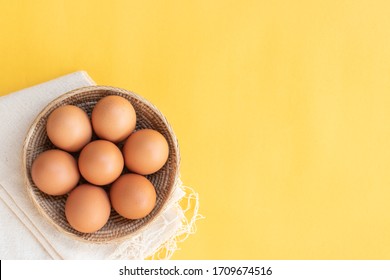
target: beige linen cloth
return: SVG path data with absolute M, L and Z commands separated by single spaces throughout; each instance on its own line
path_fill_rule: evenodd
M 177 242 L 195 231 L 195 220 L 199 219 L 198 210 L 198 194 L 191 189 L 180 184 L 176 186 L 168 203 L 160 215 L 147 227 L 140 232 L 121 242 L 105 244 L 93 244 L 77 240 L 67 235 L 61 233 L 42 216 L 38 212 L 27 195 L 21 170 L 21 154 L 24 138 L 31 124 L 39 112 L 51 101 L 60 95 L 73 89 L 96 84 L 85 71 L 79 71 L 33 87 L 16 92 L 0 98 L 0 255 L 0 259 L 95 259 L 144 259 L 153 255 L 162 248 L 164 248 L 162 258 L 169 258 L 177 248 Z M 180 208 L 179 201 L 184 198 L 194 205 L 185 209 Z M 187 219 L 185 213 L 189 208 L 193 208 L 192 216 Z

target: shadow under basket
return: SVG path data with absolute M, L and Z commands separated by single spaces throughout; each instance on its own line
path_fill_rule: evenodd
M 160 111 L 152 104 L 137 94 L 123 89 L 105 86 L 90 86 L 77 89 L 64 94 L 48 104 L 36 118 L 26 136 L 23 148 L 23 171 L 25 179 L 27 193 L 40 213 L 62 232 L 80 240 L 96 243 L 107 243 L 119 241 L 127 238 L 145 228 L 161 212 L 172 193 L 175 185 L 179 179 L 179 165 L 180 159 L 178 143 L 175 135 L 169 123 Z M 109 219 L 105 226 L 95 233 L 82 233 L 73 229 L 66 220 L 64 208 L 68 194 L 60 196 L 50 196 L 40 191 L 33 182 L 31 175 L 31 166 L 36 157 L 44 151 L 55 148 L 47 136 L 46 129 L 46 124 L 48 117 L 53 110 L 64 105 L 74 105 L 83 109 L 90 117 L 95 104 L 102 98 L 109 95 L 117 95 L 125 98 L 130 101 L 136 112 L 137 117 L 136 130 L 147 128 L 159 131 L 167 140 L 169 147 L 169 156 L 165 165 L 156 173 L 146 176 L 155 187 L 157 196 L 156 205 L 150 214 L 141 219 L 133 220 L 127 219 L 121 216 L 112 209 Z M 105 191 L 109 191 L 110 186 L 104 186 Z M 85 179 L 81 179 L 79 183 L 85 183 Z M 79 153 L 72 153 L 77 158 Z M 123 173 L 128 173 L 125 168 Z M 121 148 L 121 142 L 117 145 Z M 94 134 L 93 140 L 97 138 Z

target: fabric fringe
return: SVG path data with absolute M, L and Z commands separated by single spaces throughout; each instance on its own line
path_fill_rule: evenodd
M 177 216 L 172 220 L 166 220 L 166 219 L 156 226 L 154 231 L 146 236 L 141 232 L 135 235 L 130 239 L 120 244 L 115 252 L 109 256 L 110 259 L 141 259 L 164 260 L 170 259 L 175 252 L 180 249 L 178 243 L 185 241 L 188 237 L 196 232 L 196 221 L 204 219 L 203 215 L 199 214 L 199 195 L 193 188 L 183 185 L 179 178 L 175 185 L 176 188 L 180 188 L 184 194 L 182 198 L 175 202 L 168 208 L 173 207 L 177 210 Z M 150 248 L 154 247 L 156 243 L 156 239 L 163 234 L 172 223 L 179 223 L 182 225 L 164 242 L 151 251 Z M 184 209 L 179 205 L 186 202 L 186 206 Z
M 186 186 L 181 185 L 181 187 L 186 194 L 182 200 L 187 200 L 187 205 L 185 209 L 182 209 L 182 225 L 172 237 L 164 243 L 152 254 L 151 259 L 156 260 L 165 260 L 170 259 L 177 250 L 180 250 L 177 243 L 183 242 L 191 235 L 197 232 L 196 221 L 206 218 L 203 215 L 199 214 L 199 195 L 193 188 Z M 194 209 L 191 216 L 191 211 L 192 207 Z M 181 202 L 179 200 L 178 204 Z

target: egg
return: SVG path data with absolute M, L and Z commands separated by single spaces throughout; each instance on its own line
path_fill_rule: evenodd
M 114 143 L 104 140 L 98 140 L 91 142 L 84 147 L 80 153 L 78 161 L 80 173 L 89 183 L 100 186 L 109 184 L 116 180 L 120 175 L 124 167 L 124 160 L 120 150 Z
M 156 130 L 148 129 L 143 129 L 137 131 L 130 135 L 130 137 L 126 141 L 123 148 L 123 153 L 126 167 L 133 172 L 144 175 L 152 174 L 162 168 L 169 156 L 169 147 L 167 142 L 163 135 Z
M 156 203 L 156 192 L 152 183 L 144 176 L 137 174 L 128 173 L 121 176 L 112 184 L 110 191 L 110 197 L 112 206 L 119 215 L 129 219 L 139 219 L 148 215 L 153 209 Z
M 93 129 L 98 137 L 116 143 L 123 141 L 128 137 L 135 128 L 136 124 L 136 113 L 131 103 L 126 99 L 120 96 L 110 95 L 99 100 L 93 109 L 92 114 L 92 121 Z
M 110 216 L 111 208 L 109 198 L 105 190 L 99 187 L 88 184 L 84 184 L 76 187 L 69 195 L 65 204 L 65 216 L 71 227 L 80 232 L 85 233 L 90 233 L 95 232 L 102 228 L 107 222 Z
M 47 134 L 51 142 L 57 147 L 69 152 L 75 152 L 79 151 L 91 140 L 92 134 L 92 126 L 87 113 L 77 106 L 69 105 L 65 105 L 54 110 L 49 116 L 46 125 Z
M 55 149 L 51 150 L 48 150 L 38 155 L 38 156 L 33 162 L 31 172 L 32 179 L 35 185 L 43 192 L 50 195 L 61 195 L 65 194 L 74 188 L 77 184 L 79 182 L 80 176 L 75 158 L 65 151 Z

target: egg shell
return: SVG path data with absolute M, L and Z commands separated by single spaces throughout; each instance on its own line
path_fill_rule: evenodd
M 47 134 L 51 142 L 57 147 L 69 152 L 75 152 L 79 151 L 91 140 L 92 134 L 92 126 L 87 113 L 77 106 L 69 105 L 65 105 L 54 110 L 49 116 L 46 125 Z
M 124 160 L 122 154 L 120 150 L 116 145 L 111 142 L 104 140 L 96 140 L 86 145 L 80 153 L 78 161 L 81 174 L 89 183 L 100 186 L 109 184 L 116 180 L 120 175 L 124 167 Z
M 75 188 L 69 195 L 66 201 L 65 208 L 65 216 L 71 227 L 80 232 L 87 233 L 95 232 L 102 228 L 107 222 L 110 216 L 111 208 L 109 198 L 103 188 L 87 184 L 83 184 Z
M 32 179 L 36 186 L 43 192 L 50 195 L 61 195 L 65 194 L 74 188 L 77 184 L 80 178 L 80 175 L 75 158 L 67 152 L 60 150 L 55 149 L 51 150 L 48 150 L 40 154 L 33 162 L 31 172 Z
M 167 160 L 169 155 L 169 147 L 167 141 L 161 133 L 152 129 L 143 129 L 135 132 L 129 136 L 124 145 L 123 152 L 126 167 L 132 171 L 139 174 L 146 175 L 154 173 L 163 167 Z
M 121 176 L 112 184 L 110 191 L 110 197 L 112 206 L 119 215 L 129 219 L 139 219 L 145 217 L 152 211 L 156 204 L 156 192 L 154 186 L 148 179 L 141 175 L 129 173 Z
M 103 98 L 97 102 L 92 112 L 92 121 L 93 129 L 97 136 L 102 139 L 108 140 L 112 142 L 117 143 L 126 139 L 136 127 L 136 113 L 131 103 L 126 99 L 120 96 L 112 95 Z

